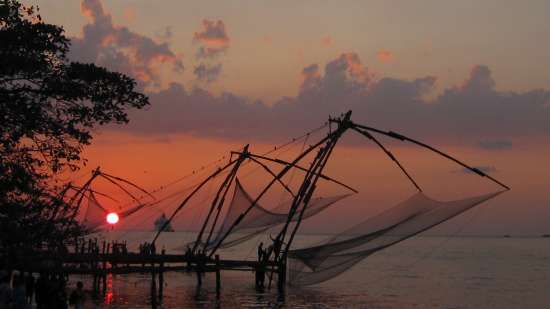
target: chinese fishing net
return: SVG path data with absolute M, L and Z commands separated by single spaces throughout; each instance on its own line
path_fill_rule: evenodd
M 469 209 L 499 195 L 503 191 L 464 199 L 444 202 L 434 200 L 420 192 L 391 208 L 313 247 L 288 251 L 288 260 L 289 282 L 294 285 L 309 285 L 319 283 L 330 279 L 340 274 L 370 255 L 376 252 L 413 236 L 460 214 Z
M 82 223 L 87 230 L 94 231 L 99 231 L 106 222 L 106 215 L 112 211 L 105 208 L 97 199 L 95 195 L 92 191 L 89 191 L 87 200 L 88 204 Z M 128 217 L 132 215 L 147 205 L 148 204 L 139 204 L 139 205 L 129 208 L 123 211 L 117 213 L 120 218 L 124 218 Z
M 271 228 L 275 226 L 286 222 L 292 201 L 284 202 L 270 210 L 263 207 L 258 203 L 243 217 L 244 211 L 251 206 L 254 200 L 244 189 L 237 178 L 233 196 L 229 208 L 214 240 L 210 242 L 210 246 L 217 244 L 228 231 L 235 225 L 231 232 L 223 241 L 219 248 L 228 248 L 239 244 L 267 231 Z M 329 197 L 315 197 L 311 199 L 309 204 L 304 213 L 303 220 L 315 215 L 337 202 L 347 197 L 352 194 L 343 194 Z M 297 209 L 300 211 L 301 207 Z
M 99 229 L 105 222 L 106 217 L 108 212 L 99 202 L 95 196 L 94 193 L 90 191 L 88 195 L 88 200 L 87 198 L 88 205 L 84 217 L 82 224 L 83 224 L 85 228 L 91 231 L 95 231 Z

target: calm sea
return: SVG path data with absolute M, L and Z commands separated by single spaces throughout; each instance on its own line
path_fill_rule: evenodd
M 288 288 L 285 299 L 280 299 L 275 288 L 265 293 L 257 293 L 254 289 L 254 274 L 246 272 L 222 272 L 222 292 L 220 298 L 216 299 L 214 274 L 207 274 L 201 291 L 196 289 L 196 278 L 194 274 L 178 273 L 165 274 L 165 293 L 162 308 L 320 308 L 550 308 L 550 238 L 417 237 L 370 256 L 344 274 L 320 285 L 302 288 Z M 105 298 L 89 304 L 90 308 L 150 308 L 149 302 L 150 280 L 148 275 L 118 275 L 109 277 L 109 292 Z M 168 252 L 178 252 L 184 242 L 192 240 L 191 234 L 175 232 L 162 235 L 158 248 L 165 247 Z M 229 250 L 219 252 L 222 258 L 247 257 L 254 260 L 256 251 L 255 242 Z M 119 232 L 106 236 L 112 239 L 123 238 L 128 240 L 131 248 L 135 248 L 139 242 L 151 239 L 151 233 L 129 232 Z M 296 243 L 298 248 L 301 244 L 312 243 L 321 240 L 323 236 L 302 236 Z M 70 281 L 82 280 L 89 285 L 86 277 L 73 276 Z

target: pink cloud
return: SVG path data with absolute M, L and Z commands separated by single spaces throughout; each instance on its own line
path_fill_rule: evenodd
M 204 52 L 202 56 L 215 56 L 220 53 L 226 50 L 229 46 L 230 39 L 227 34 L 224 22 L 221 20 L 213 21 L 215 20 L 202 19 L 202 29 L 194 33 L 193 38 L 194 42 L 201 44 Z
M 138 34 L 123 26 L 115 25 L 112 17 L 104 8 L 100 0 L 82 0 L 81 5 L 81 13 L 89 19 L 89 23 L 84 26 L 81 37 L 72 38 L 70 57 L 75 60 L 93 62 L 130 75 L 147 85 L 160 83 L 160 65 L 169 65 L 176 71 L 183 71 L 182 56 L 172 51 L 166 42 L 160 43 L 146 36 Z
M 225 25 L 222 20 L 213 20 L 203 19 L 200 31 L 194 32 L 193 41 L 195 44 L 199 44 L 196 54 L 196 58 L 201 61 L 195 68 L 193 72 L 195 75 L 197 80 L 208 83 L 216 81 L 222 72 L 222 64 L 218 58 L 227 51 L 229 47 L 230 39 L 227 33 Z
M 372 75 L 368 73 L 366 69 L 361 62 L 358 55 L 352 51 L 347 53 L 343 53 L 336 61 L 341 62 L 339 63 L 345 62 L 346 67 L 348 72 L 351 76 L 353 78 L 363 83 L 368 83 L 371 79 Z
M 385 63 L 392 62 L 394 58 L 394 56 L 392 52 L 388 50 L 382 49 L 377 52 L 377 58 L 380 62 Z
M 333 44 L 333 40 L 330 36 L 326 35 L 328 36 L 323 37 L 320 42 L 322 47 L 331 47 Z

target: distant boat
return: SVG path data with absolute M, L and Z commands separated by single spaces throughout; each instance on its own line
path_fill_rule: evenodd
M 544 234 L 540 237 L 546 238 L 550 238 L 550 234 Z
M 512 237 L 508 234 L 506 234 L 502 236 L 504 237 L 502 238 L 508 238 Z
M 163 227 L 168 221 L 168 219 L 164 213 L 154 222 L 155 228 L 155 230 L 160 231 Z M 169 222 L 164 229 L 163 231 L 166 232 L 174 232 L 174 230 L 170 224 Z

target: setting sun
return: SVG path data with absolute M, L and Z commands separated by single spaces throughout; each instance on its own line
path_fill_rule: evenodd
M 110 213 L 106 216 L 106 220 L 109 224 L 113 225 L 119 222 L 119 215 L 113 212 L 111 213 Z

